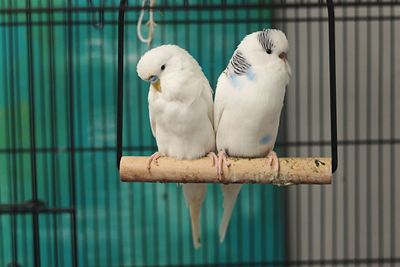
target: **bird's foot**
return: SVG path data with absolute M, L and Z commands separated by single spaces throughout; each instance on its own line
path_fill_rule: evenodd
M 225 163 L 225 165 L 228 169 L 231 165 L 231 163 L 227 160 L 227 156 L 224 150 L 221 150 L 218 154 L 217 175 L 218 173 L 219 180 L 222 180 L 223 174 L 223 166 Z
M 155 165 L 158 166 L 158 158 L 162 157 L 163 155 L 159 152 L 155 152 L 155 153 L 151 155 L 147 163 L 147 169 L 149 170 L 151 169 L 151 165 L 153 161 Z
M 274 172 L 276 177 L 278 176 L 279 172 L 280 165 L 279 164 L 279 160 L 277 154 L 272 150 L 268 153 L 267 158 L 267 166 Z
M 207 155 L 207 157 L 211 158 L 212 162 L 212 167 L 216 166 L 218 161 L 218 159 L 217 155 L 213 152 L 209 152 Z M 216 167 L 218 168 L 218 166 Z M 216 170 L 218 171 L 218 169 Z

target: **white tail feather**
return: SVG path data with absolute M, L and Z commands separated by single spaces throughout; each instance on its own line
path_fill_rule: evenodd
M 183 191 L 187 206 L 189 208 L 191 220 L 192 235 L 193 243 L 195 249 L 200 248 L 201 244 L 201 228 L 200 221 L 201 207 L 204 200 L 207 189 L 207 184 L 192 183 L 190 184 L 183 184 Z
M 223 195 L 223 206 L 224 210 L 222 218 L 220 225 L 219 232 L 220 241 L 221 243 L 224 241 L 226 233 L 236 200 L 241 188 L 241 184 L 232 184 L 228 185 L 221 185 L 221 187 Z

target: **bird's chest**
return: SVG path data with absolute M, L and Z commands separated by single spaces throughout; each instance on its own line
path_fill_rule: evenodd
M 257 124 L 262 123 L 268 123 L 269 120 L 274 120 L 274 115 L 279 114 L 282 107 L 283 103 L 284 92 L 272 91 L 265 90 L 261 87 L 259 88 L 255 87 L 253 88 L 249 88 L 233 94 L 231 103 L 230 108 L 235 109 L 241 114 L 245 115 L 249 119 L 253 122 Z
M 190 112 L 190 106 L 186 104 L 179 101 L 166 101 L 161 98 L 154 100 L 151 112 L 155 114 L 156 122 L 157 126 L 167 130 L 169 132 L 174 132 L 176 131 L 181 132 L 185 129 L 182 128 L 188 127 L 194 123 L 194 119 L 196 119 L 192 117 L 195 115 Z

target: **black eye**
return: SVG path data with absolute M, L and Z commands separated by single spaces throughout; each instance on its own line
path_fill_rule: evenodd
M 271 49 L 267 49 L 266 51 L 269 55 L 270 53 L 271 55 L 272 51 Z
M 162 65 L 161 68 L 161 70 L 164 70 L 165 69 L 165 65 Z

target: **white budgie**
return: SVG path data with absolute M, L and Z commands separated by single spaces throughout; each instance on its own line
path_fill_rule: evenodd
M 148 163 L 149 171 L 153 160 L 156 165 L 158 157 L 165 156 L 189 160 L 199 158 L 208 154 L 213 160 L 213 165 L 216 160 L 215 149 L 215 135 L 213 127 L 213 107 L 212 90 L 209 83 L 197 61 L 185 50 L 175 45 L 162 45 L 144 53 L 137 66 L 137 71 L 140 78 L 151 83 L 148 96 L 150 120 L 152 132 L 156 139 L 158 151 L 152 155 Z M 200 247 L 200 213 L 207 189 L 207 184 L 183 184 L 184 197 L 190 211 L 193 242 L 195 248 Z
M 286 57 L 288 49 L 288 41 L 284 33 L 278 30 L 267 29 L 250 34 L 244 38 L 235 51 L 227 67 L 219 77 L 216 92 L 214 108 L 214 128 L 216 132 L 216 144 L 218 151 L 218 174 L 223 178 L 223 164 L 230 166 L 225 155 L 240 157 L 268 157 L 268 164 L 276 174 L 279 170 L 279 162 L 276 154 L 273 150 L 277 135 L 281 111 L 283 104 L 286 86 L 288 85 L 291 73 Z M 224 240 L 226 232 L 235 202 L 240 190 L 241 185 L 233 184 L 229 185 L 222 185 L 224 211 L 219 231 L 220 241 Z

